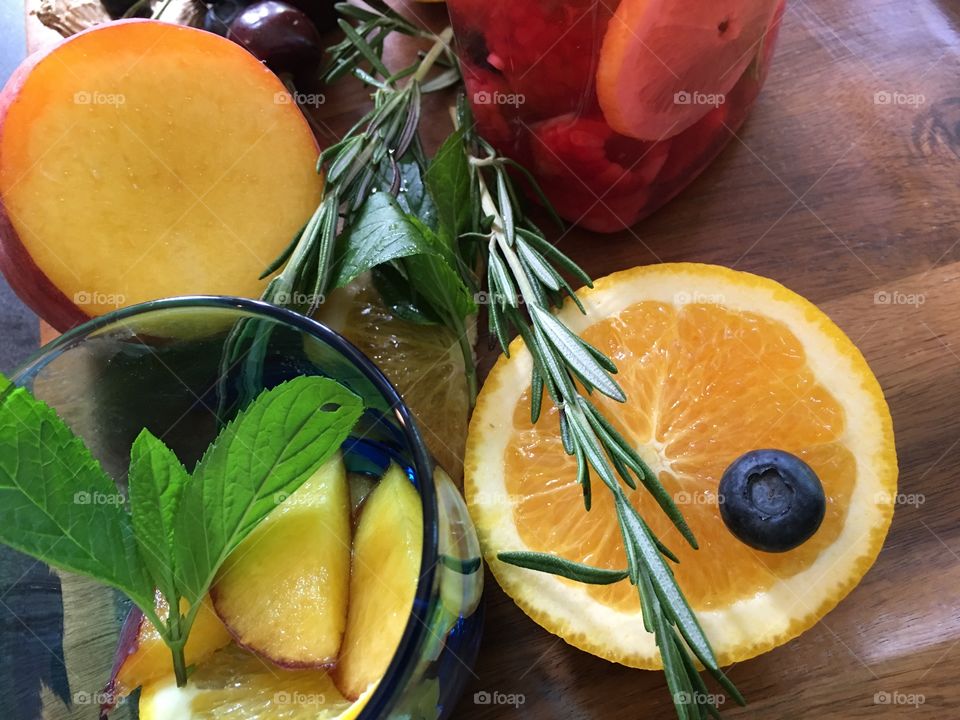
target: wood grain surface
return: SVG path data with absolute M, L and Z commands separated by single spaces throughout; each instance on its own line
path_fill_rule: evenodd
M 790 0 L 767 85 L 750 119 L 717 161 L 678 198 L 636 228 L 602 237 L 573 229 L 557 237 L 560 246 L 595 276 L 638 264 L 678 260 L 717 263 L 770 276 L 818 303 L 860 347 L 879 378 L 892 408 L 901 468 L 901 494 L 915 502 L 898 505 L 886 546 L 862 583 L 812 630 L 781 648 L 729 670 L 751 704 L 746 708 L 724 707 L 728 718 L 801 719 L 893 718 L 946 720 L 960 717 L 960 494 L 960 143 L 960 4 L 947 0 Z M 626 669 L 573 649 L 529 620 L 490 580 L 486 593 L 487 628 L 476 673 L 454 715 L 457 720 L 587 718 L 671 718 L 673 714 L 662 674 Z M 355 118 L 368 99 L 360 87 L 333 88 L 316 118 L 321 137 L 331 137 Z M 426 134 L 433 144 L 447 132 L 446 98 L 433 98 Z M 477 704 L 473 694 L 484 691 L 518 695 L 518 706 Z M 444 7 L 415 5 L 408 10 L 433 24 L 444 23 Z

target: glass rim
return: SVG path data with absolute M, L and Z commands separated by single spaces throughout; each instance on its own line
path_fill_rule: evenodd
M 400 641 L 383 676 L 358 715 L 358 720 L 370 720 L 386 710 L 401 696 L 409 672 L 413 671 L 422 645 L 429 631 L 430 607 L 434 589 L 439 552 L 438 503 L 434 479 L 434 462 L 423 440 L 412 413 L 400 394 L 375 363 L 338 332 L 323 324 L 298 312 L 263 301 L 235 296 L 211 295 L 187 295 L 147 301 L 120 308 L 89 320 L 67 331 L 43 346 L 15 369 L 9 378 L 15 386 L 20 377 L 43 367 L 64 350 L 104 328 L 122 321 L 157 311 L 187 308 L 234 310 L 264 317 L 302 332 L 330 345 L 354 363 L 387 401 L 398 420 L 405 438 L 412 450 L 415 472 L 421 480 L 418 487 L 423 513 L 423 544 L 420 572 L 413 604 Z

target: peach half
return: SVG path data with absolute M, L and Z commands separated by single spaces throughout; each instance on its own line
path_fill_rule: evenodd
M 19 296 L 59 331 L 124 305 L 169 296 L 191 294 L 220 294 L 258 297 L 266 285 L 258 276 L 287 245 L 316 209 L 324 187 L 315 167 L 319 149 L 310 126 L 280 80 L 246 50 L 225 38 L 197 29 L 149 20 L 128 20 L 96 26 L 26 60 L 0 92 L 0 269 Z

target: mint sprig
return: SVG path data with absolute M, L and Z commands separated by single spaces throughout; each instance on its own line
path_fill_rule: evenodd
M 178 588 L 174 557 L 174 533 L 173 526 L 181 494 L 190 477 L 174 453 L 160 440 L 144 428 L 133 444 L 128 475 L 128 489 L 135 540 L 146 570 L 154 583 L 166 599 L 176 597 Z
M 37 401 L 24 389 L 7 387 L 0 401 L 0 542 L 64 570 L 92 577 L 125 593 L 138 605 L 147 605 L 153 613 L 153 590 L 137 549 L 130 516 L 119 501 L 118 489 L 86 447 L 49 406 Z M 0 385 L 10 385 L 4 377 Z
M 129 503 L 125 503 L 116 486 L 78 436 L 45 404 L 0 375 L 0 542 L 62 570 L 88 576 L 125 593 L 154 625 L 171 650 L 177 683 L 184 686 L 187 678 L 184 648 L 195 617 L 220 567 L 235 547 L 276 507 L 276 494 L 290 495 L 339 449 L 364 409 L 361 399 L 332 379 L 316 377 L 299 377 L 259 394 L 214 440 L 192 473 L 188 473 L 171 449 L 145 429 L 133 443 L 128 477 Z M 155 589 L 160 591 L 170 608 L 166 621 L 160 620 L 154 606 Z

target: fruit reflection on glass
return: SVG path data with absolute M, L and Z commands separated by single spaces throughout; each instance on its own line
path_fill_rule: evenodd
M 613 231 L 630 225 L 657 209 L 693 180 L 705 168 L 744 121 L 765 80 L 785 0 L 734 0 L 724 3 L 707 3 L 696 0 L 623 0 L 617 4 L 590 0 L 555 0 L 525 3 L 508 0 L 450 0 L 449 6 L 457 37 L 465 84 L 481 133 L 500 151 L 530 169 L 562 216 L 593 231 Z

